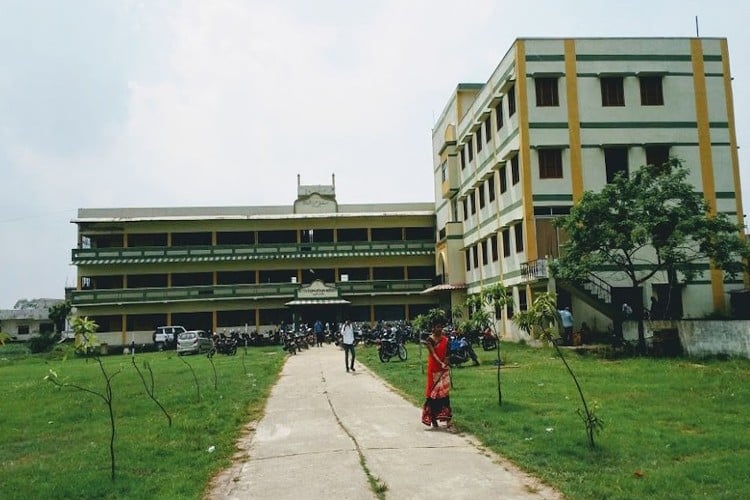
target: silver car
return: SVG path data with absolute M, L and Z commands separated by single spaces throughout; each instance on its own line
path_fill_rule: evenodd
M 212 338 L 203 330 L 192 330 L 181 333 L 178 338 L 176 349 L 179 356 L 187 353 L 196 353 L 209 352 L 213 350 L 214 346 Z

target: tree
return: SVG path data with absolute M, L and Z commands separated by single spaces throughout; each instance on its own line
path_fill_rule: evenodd
M 65 328 L 65 324 L 66 320 L 70 314 L 72 306 L 68 300 L 54 305 L 49 308 L 48 318 L 55 324 L 55 332 L 58 333 L 62 332 Z
M 594 434 L 603 427 L 602 422 L 588 406 L 581 387 L 576 376 L 567 362 L 561 350 L 555 341 L 560 329 L 560 318 L 556 303 L 556 296 L 552 293 L 546 292 L 539 295 L 528 310 L 517 313 L 512 320 L 522 329 L 529 333 L 532 337 L 541 339 L 551 344 L 573 379 L 583 405 L 583 412 L 579 408 L 578 413 L 581 417 L 585 425 L 590 448 L 595 448 Z
M 598 193 L 587 191 L 573 207 L 569 215 L 558 219 L 557 223 L 570 238 L 563 246 L 560 258 L 551 264 L 553 275 L 559 280 L 584 281 L 593 272 L 612 265 L 630 281 L 634 297 L 638 295 L 639 286 L 658 273 L 665 273 L 671 290 L 681 279 L 687 283 L 707 271 L 709 262 L 716 268 L 724 270 L 728 276 L 733 276 L 745 269 L 743 258 L 750 256 L 750 247 L 742 236 L 742 227 L 734 223 L 724 214 L 713 214 L 703 196 L 687 180 L 689 172 L 678 159 L 671 159 L 660 167 L 642 166 L 631 176 L 619 174 Z M 637 304 L 633 304 L 638 320 L 638 341 L 641 352 L 645 350 L 642 297 Z
M 498 284 L 483 288 L 479 294 L 469 295 L 465 301 L 465 307 L 469 310 L 470 318 L 468 328 L 472 328 L 482 333 L 487 327 L 490 327 L 497 340 L 496 345 L 497 388 L 498 392 L 498 404 L 502 405 L 502 398 L 500 368 L 501 364 L 499 334 L 496 323 L 493 319 L 496 315 L 498 310 L 502 310 L 513 303 L 512 295 L 503 284 L 497 283 Z

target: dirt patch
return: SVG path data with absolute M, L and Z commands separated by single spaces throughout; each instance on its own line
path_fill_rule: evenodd
M 257 422 L 253 421 L 245 425 L 242 433 L 236 444 L 236 451 L 232 458 L 232 465 L 228 468 L 215 475 L 211 480 L 207 491 L 203 497 L 206 500 L 218 500 L 227 498 L 229 495 L 235 482 L 240 475 L 243 466 L 250 458 L 249 452 L 251 443 L 255 433 Z

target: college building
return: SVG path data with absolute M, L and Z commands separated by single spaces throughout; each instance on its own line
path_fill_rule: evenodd
M 558 293 L 558 305 L 571 305 L 577 329 L 583 320 L 601 332 L 609 328 L 624 300 L 643 300 L 647 306 L 651 297 L 667 293 L 667 277 L 658 273 L 643 288 L 643 299 L 627 297 L 629 283 L 621 272 L 611 270 L 594 273 L 588 283 L 558 284 L 549 276 L 547 263 L 558 256 L 565 237 L 552 222 L 567 213 L 585 191 L 598 191 L 619 172 L 631 172 L 645 164 L 660 165 L 671 157 L 682 160 L 697 191 L 702 192 L 713 213 L 722 212 L 743 223 L 728 44 L 724 38 L 587 38 L 583 39 L 517 39 L 486 82 L 458 84 L 433 127 L 433 166 L 437 231 L 436 272 L 442 279 L 442 292 L 455 304 L 488 285 L 502 283 L 513 292 L 514 307 L 495 313 L 508 337 L 521 337 L 510 319 L 516 311 L 527 309 L 536 293 L 549 290 Z M 721 272 L 710 270 L 707 262 L 701 279 L 682 286 L 671 298 L 674 315 L 696 318 L 727 309 L 730 290 L 744 287 L 741 281 L 727 282 Z
M 77 286 L 70 299 L 77 315 L 92 318 L 99 324 L 98 340 L 114 345 L 151 342 L 151 333 L 160 325 L 176 325 L 216 332 L 236 330 L 266 332 L 282 323 L 349 320 L 368 322 L 410 319 L 436 306 L 437 296 L 421 293 L 435 284 L 435 216 L 433 203 L 339 205 L 336 200 L 334 177 L 331 185 L 302 185 L 298 176 L 298 198 L 289 206 L 134 208 L 81 208 L 73 222 L 78 226 L 77 247 L 72 250 L 72 262 L 78 269 Z

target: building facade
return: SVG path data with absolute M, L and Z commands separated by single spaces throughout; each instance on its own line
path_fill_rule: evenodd
M 617 271 L 598 272 L 584 289 L 563 288 L 548 276 L 546 263 L 558 255 L 563 236 L 553 223 L 555 218 L 567 214 L 585 190 L 598 191 L 619 172 L 631 172 L 645 164 L 660 164 L 671 157 L 679 158 L 690 171 L 689 180 L 703 193 L 713 213 L 723 212 L 743 223 L 729 56 L 726 39 L 672 38 L 599 39 L 517 39 L 485 83 L 459 83 L 433 128 L 433 149 L 437 231 L 436 268 L 454 303 L 488 285 L 501 282 L 512 290 L 515 304 L 498 318 L 507 336 L 521 335 L 509 320 L 515 311 L 524 310 L 539 291 L 556 290 L 561 305 L 572 305 L 577 329 L 582 321 L 602 331 L 609 327 L 629 282 Z M 701 280 L 681 287 L 675 306 L 684 317 L 700 317 L 726 308 L 731 289 L 742 288 L 742 282 L 726 282 L 720 271 L 710 271 L 707 264 Z M 643 288 L 645 304 L 667 286 L 667 276 L 657 275 Z
M 301 185 L 298 178 L 298 197 L 291 206 L 80 209 L 74 222 L 78 228 L 78 242 L 71 258 L 78 271 L 78 285 L 71 298 L 76 315 L 92 317 L 99 325 L 99 340 L 111 344 L 148 343 L 156 326 L 173 325 L 216 332 L 233 330 L 266 332 L 282 323 L 351 320 L 368 322 L 410 319 L 434 307 L 437 298 L 420 293 L 434 284 L 435 219 L 433 203 L 338 205 L 334 185 Z
M 13 309 L 0 310 L 0 332 L 7 334 L 11 341 L 27 341 L 44 334 L 51 334 L 55 332 L 55 323 L 49 318 L 50 308 L 64 302 L 62 299 L 40 298 L 41 299 L 23 300 L 17 301 Z

